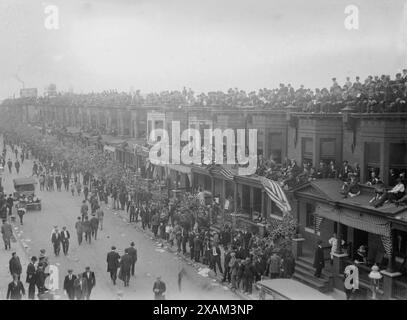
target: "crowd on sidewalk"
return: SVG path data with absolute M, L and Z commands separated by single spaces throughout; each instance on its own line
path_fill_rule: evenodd
M 43 150 L 32 148 L 24 141 L 19 141 L 18 137 L 5 133 L 5 142 L 12 147 L 19 145 L 21 149 L 29 150 L 34 160 L 32 173 L 39 178 L 41 189 L 51 192 L 55 191 L 54 182 L 59 193 L 62 189 L 61 184 L 65 184 L 65 191 L 71 191 L 72 195 L 84 196 L 80 214 L 75 226 L 78 237 L 78 243 L 82 244 L 82 237 L 85 233 L 85 241 L 91 243 L 92 236 L 96 240 L 98 227 L 103 228 L 103 211 L 100 207 L 100 203 L 110 204 L 113 209 L 126 211 L 130 222 L 139 223 L 143 229 L 149 228 L 155 237 L 167 242 L 171 246 L 176 246 L 178 252 L 188 256 L 196 262 L 205 264 L 213 270 L 215 274 L 221 273 L 223 281 L 230 283 L 232 289 L 239 290 L 250 294 L 254 283 L 264 277 L 291 277 L 294 272 L 295 262 L 290 249 L 284 249 L 267 237 L 261 237 L 253 234 L 248 230 L 240 231 L 234 230 L 226 224 L 219 234 L 212 235 L 209 226 L 204 222 L 209 219 L 200 219 L 198 214 L 189 216 L 190 219 L 183 219 L 182 209 L 165 198 L 155 199 L 151 193 L 138 189 L 133 189 L 122 180 L 118 182 L 108 181 L 101 177 L 95 177 L 89 172 L 82 172 L 77 170 L 65 160 L 57 160 L 53 155 L 51 150 L 47 153 Z M 59 255 L 61 244 L 65 254 L 69 253 L 62 240 L 64 231 L 54 230 L 51 237 L 55 255 Z M 216 203 L 205 208 L 203 214 L 206 218 L 212 214 L 212 219 L 216 218 Z M 128 285 L 127 276 L 123 276 L 124 282 Z M 90 220 L 88 214 L 89 206 L 92 216 Z

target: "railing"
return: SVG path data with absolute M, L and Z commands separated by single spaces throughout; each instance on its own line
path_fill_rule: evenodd
M 407 283 L 404 281 L 400 280 L 396 280 L 395 279 L 392 293 L 392 297 L 396 299 L 403 300 L 407 300 Z

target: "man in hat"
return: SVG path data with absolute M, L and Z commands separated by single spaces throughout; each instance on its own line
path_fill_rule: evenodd
M 237 276 L 239 264 L 239 259 L 236 258 L 236 254 L 233 250 L 231 253 L 231 257 L 229 262 L 229 266 L 231 278 L 231 288 L 232 290 L 237 289 L 238 286 L 237 281 Z
M 403 82 L 406 83 L 407 81 L 407 69 L 403 69 L 402 71 L 403 73 L 402 77 L 401 77 Z
M 66 226 L 64 226 L 62 231 L 61 234 L 61 241 L 64 255 L 66 256 L 68 254 L 69 244 L 70 234 L 68 230 L 67 231 Z
M 37 257 L 33 256 L 31 259 L 30 263 L 28 264 L 26 274 L 27 274 L 26 279 L 26 283 L 30 284 L 29 285 L 28 292 L 28 299 L 33 300 L 34 300 L 35 296 L 35 292 L 36 276 L 35 278 L 36 273 L 35 264 L 37 260 Z
M 74 285 L 75 281 L 77 278 L 74 274 L 73 276 L 73 271 L 72 269 L 68 269 L 68 276 L 67 274 L 64 280 L 64 284 L 63 288 L 65 292 L 70 300 L 74 300 L 75 296 L 75 289 Z
M 90 222 L 88 219 L 88 216 L 85 216 L 85 220 L 82 222 L 83 226 L 83 230 L 85 234 L 85 241 L 89 242 L 90 245 L 91 241 L 91 234 L 92 230 Z
M 121 257 L 120 264 L 120 269 L 121 279 L 123 280 L 125 288 L 129 286 L 130 275 L 132 263 L 132 257 L 129 255 L 128 250 L 129 249 L 125 249 L 125 254 Z
M 7 292 L 7 296 L 6 299 L 9 300 L 21 300 L 23 295 L 25 295 L 25 291 L 24 287 L 22 283 L 19 279 L 19 277 L 17 274 L 13 274 L 13 281 L 9 283 Z
M 84 281 L 82 273 L 79 273 L 74 282 L 74 296 L 76 300 L 84 300 L 84 294 L 87 290 L 86 286 L 86 282 Z
M 165 300 L 165 295 L 166 287 L 165 283 L 161 280 L 161 276 L 158 276 L 155 282 L 154 283 L 153 288 L 154 296 L 155 300 Z
M 249 257 L 244 261 L 244 268 L 242 277 L 243 283 L 243 287 L 244 293 L 248 294 L 252 294 L 253 281 L 256 275 L 256 271 L 252 262 L 251 261 Z
M 54 251 L 55 256 L 59 256 L 61 244 L 61 235 L 59 231 L 57 226 L 54 226 L 54 229 L 51 236 L 51 241 L 53 245 Z
M 15 162 L 15 165 L 14 163 L 16 170 L 17 174 L 19 174 L 20 164 L 18 160 L 18 158 Z
M 7 221 L 6 219 L 3 219 L 3 223 L 1 227 L 1 231 L 6 250 L 10 250 L 11 248 L 11 239 L 13 235 L 12 227 L 11 226 Z
M 82 220 L 83 221 L 86 219 L 84 218 L 88 216 L 88 212 L 89 208 L 86 202 L 86 200 L 83 200 L 82 203 L 81 209 L 80 209 Z
M 85 272 L 82 275 L 82 276 L 85 281 L 86 285 L 85 284 L 86 290 L 86 291 L 84 294 L 85 299 L 88 300 L 90 299 L 91 292 L 93 288 L 94 288 L 96 284 L 96 280 L 94 272 L 90 270 L 90 268 L 89 266 L 85 268 Z
M 113 285 L 116 285 L 117 273 L 117 271 L 120 266 L 120 261 L 119 263 L 120 257 L 120 256 L 116 251 L 116 247 L 112 245 L 111 250 L 107 255 L 107 272 L 111 273 L 110 274 L 110 276 L 113 282 Z
M 91 231 L 91 235 L 94 236 L 95 241 L 97 237 L 97 233 L 99 225 L 99 221 L 95 214 L 96 213 L 92 213 L 92 218 L 90 220 Z
M 40 252 L 38 266 L 41 264 L 43 266 L 44 270 L 46 269 L 49 264 L 48 261 L 48 257 L 46 255 L 46 251 L 45 249 L 41 249 Z
M 20 276 L 22 272 L 22 266 L 19 258 L 15 252 L 12 253 L 12 257 L 9 261 L 9 270 L 12 276 L 15 275 L 19 276 L 18 277 L 18 280 L 20 280 Z
M 38 296 L 39 296 L 44 293 L 48 290 L 45 286 L 45 281 L 46 279 L 49 275 L 49 273 L 45 273 L 45 268 L 46 268 L 43 263 L 39 262 L 37 267 L 36 276 L 35 274 L 36 283 L 38 290 Z
M 351 166 L 349 164 L 347 160 L 343 161 L 343 164 L 340 170 L 339 174 L 339 178 L 343 180 L 343 181 L 347 181 L 348 179 L 348 175 L 353 172 L 353 170 Z
M 75 224 L 76 233 L 77 231 L 78 244 L 81 245 L 83 238 L 83 231 L 84 233 L 83 227 L 83 223 L 81 219 L 81 217 L 77 217 L 77 222 Z
M 321 276 L 322 269 L 323 269 L 325 265 L 324 260 L 324 253 L 322 247 L 322 240 L 318 240 L 317 245 L 317 247 L 315 251 L 314 259 L 314 263 L 313 265 L 316 270 L 315 271 L 314 276 L 318 278 L 322 277 Z
M 9 169 L 9 173 L 12 173 L 12 166 L 13 164 L 10 158 L 9 158 L 7 162 L 8 167 Z
M 100 230 L 103 230 L 103 223 L 104 213 L 101 207 L 99 205 L 96 210 L 96 214 L 99 222 L 100 228 Z
M 277 253 L 277 251 L 273 251 L 273 252 L 268 261 L 269 267 L 269 277 L 272 279 L 278 278 L 280 274 L 281 268 L 281 258 Z
M 362 245 L 358 248 L 355 261 L 360 264 L 366 264 L 367 262 L 367 251 L 365 246 L 363 245 Z
M 137 261 L 137 249 L 135 247 L 135 243 L 133 242 L 131 242 L 130 246 L 127 250 L 132 259 L 131 270 L 131 275 L 134 276 L 135 272 L 135 264 Z
M 9 195 L 6 201 L 7 203 L 8 214 L 11 215 L 12 215 L 12 210 L 14 203 L 14 199 L 12 194 L 9 194 Z

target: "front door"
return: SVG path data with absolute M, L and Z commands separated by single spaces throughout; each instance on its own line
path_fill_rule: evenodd
M 352 254 L 352 260 L 353 260 L 356 253 L 356 252 L 361 245 L 364 245 L 366 248 L 368 244 L 368 232 L 362 231 L 363 230 L 354 229 L 354 241 L 351 252 Z

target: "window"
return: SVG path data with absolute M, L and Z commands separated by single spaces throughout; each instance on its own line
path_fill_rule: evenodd
M 380 143 L 374 142 L 370 142 L 365 144 L 366 174 L 365 180 L 367 180 L 370 178 L 371 172 L 375 171 L 376 175 L 376 176 L 380 176 Z
M 260 155 L 264 155 L 263 148 L 264 135 L 264 131 L 260 129 L 259 131 L 258 129 L 257 146 L 257 154 Z
M 306 206 L 306 218 L 305 227 L 314 230 L 315 228 L 315 218 L 314 214 L 315 210 L 315 206 L 313 204 L 309 203 L 307 203 Z
M 271 201 L 271 215 L 277 216 L 279 217 L 283 217 L 283 213 L 279 207 L 274 203 L 276 202 Z
M 311 138 L 302 138 L 302 163 L 310 163 L 312 166 L 313 152 L 313 139 Z
M 407 168 L 407 143 L 390 143 L 390 167 L 403 169 Z
M 336 151 L 335 153 L 336 147 L 336 139 L 326 138 L 320 140 L 320 160 L 329 165 L 330 161 L 335 161 L 336 159 Z
M 147 122 L 148 139 L 149 139 L 152 129 L 152 122 L 153 121 L 149 120 Z
M 282 134 L 280 133 L 269 133 L 269 143 L 268 141 L 269 147 L 269 152 L 268 157 L 273 159 L 275 162 L 280 163 L 282 162 Z

